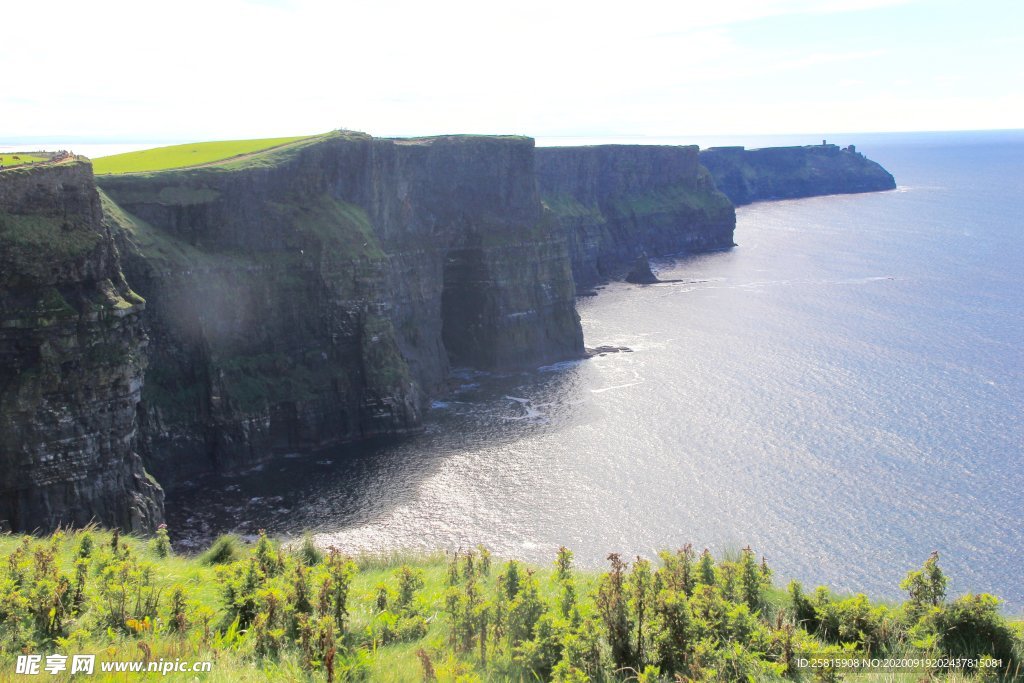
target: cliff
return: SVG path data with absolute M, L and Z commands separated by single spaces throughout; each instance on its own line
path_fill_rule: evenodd
M 700 152 L 700 162 L 710 171 L 718 188 L 736 205 L 771 199 L 787 199 L 832 194 L 859 193 L 895 189 L 895 179 L 882 166 L 856 151 L 854 145 L 844 149 L 831 144 L 783 147 L 746 150 L 742 147 L 718 147 Z
M 162 484 L 171 486 L 211 470 L 236 470 L 266 460 L 270 455 L 419 430 L 428 397 L 444 391 L 451 365 L 485 369 L 531 367 L 585 354 L 574 294 L 610 277 L 650 282 L 646 257 L 731 247 L 736 212 L 701 161 L 705 161 L 741 199 L 876 189 L 893 178 L 850 148 L 717 149 L 698 155 L 697 147 L 617 146 L 535 149 L 531 138 L 458 136 L 398 140 L 339 131 L 215 163 L 169 171 L 93 177 L 90 164 L 76 159 L 0 171 L 0 522 L 17 530 L 98 521 L 144 532 L 162 519 Z
M 542 210 L 536 188 L 532 139 L 460 136 L 410 140 L 375 139 L 361 134 L 336 132 L 281 149 L 206 167 L 156 173 L 100 177 L 107 224 L 121 236 L 127 278 L 146 299 L 151 342 L 141 410 L 141 450 L 158 479 L 166 485 L 206 470 L 236 468 L 284 452 L 418 429 L 427 396 L 443 388 L 450 364 L 489 368 L 530 366 L 582 355 L 583 348 L 566 245 Z
M 600 145 L 587 147 L 552 147 L 537 149 L 537 179 L 543 201 L 552 212 L 568 242 L 574 277 L 578 289 L 584 290 L 605 279 L 622 277 L 636 262 L 638 256 L 658 256 L 732 247 L 735 213 L 728 199 L 716 189 L 708 172 L 699 164 L 697 146 Z
M 102 222 L 99 196 L 94 185 L 91 165 L 81 161 L 66 161 L 57 165 L 0 170 L 0 526 L 17 529 L 52 528 L 61 524 L 83 525 L 93 520 L 140 532 L 149 530 L 163 519 L 162 491 L 147 475 L 133 446 L 144 364 L 143 351 L 146 341 L 139 317 L 145 305 L 123 279 L 112 237 Z

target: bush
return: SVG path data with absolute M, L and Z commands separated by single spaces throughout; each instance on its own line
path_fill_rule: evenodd
M 308 568 L 316 565 L 323 561 L 324 557 L 324 553 L 316 545 L 310 533 L 305 533 L 296 553 L 298 557 Z
M 203 564 L 209 566 L 223 564 L 229 564 L 236 561 L 242 557 L 241 545 L 241 541 L 237 536 L 231 535 L 222 535 L 216 539 L 209 549 L 199 556 L 199 561 Z
M 887 622 L 890 618 L 889 611 L 883 606 L 872 606 L 866 596 L 859 594 L 846 600 L 825 602 L 816 609 L 817 635 L 830 642 L 843 643 L 854 643 L 870 654 L 877 645 L 885 640 L 888 632 Z
M 156 556 L 161 558 L 165 558 L 171 555 L 172 549 L 166 524 L 161 524 L 158 528 L 155 537 L 151 540 L 150 546 Z
M 920 612 L 929 607 L 939 606 L 944 600 L 948 581 L 938 564 L 939 557 L 937 552 L 933 552 L 920 570 L 910 571 L 900 585 L 902 589 L 907 590 L 909 595 L 908 605 L 912 611 Z
M 985 672 L 996 680 L 1021 666 L 1021 624 L 1010 624 L 999 612 L 999 600 L 989 595 L 968 595 L 946 604 L 943 578 L 935 562 L 910 576 L 911 599 L 899 610 L 872 603 L 862 595 L 837 600 L 823 587 L 808 596 L 797 583 L 790 584 L 791 609 L 764 601 L 770 573 L 746 548 L 742 556 L 715 564 L 707 553 L 699 561 L 691 549 L 663 555 L 660 568 L 641 558 L 629 565 L 613 554 L 610 571 L 601 576 L 573 569 L 569 551 L 562 549 L 555 566 L 540 570 L 512 561 L 488 575 L 489 556 L 482 549 L 460 554 L 449 567 L 447 594 L 445 566 L 439 558 L 391 560 L 364 565 L 362 573 L 350 559 L 333 551 L 316 563 L 300 547 L 289 553 L 264 535 L 250 547 L 229 536 L 217 540 L 201 558 L 161 557 L 155 541 L 147 542 L 94 529 L 68 539 L 59 534 L 47 539 L 0 537 L 0 668 L 11 671 L 16 655 L 44 651 L 98 652 L 102 658 L 133 659 L 141 647 L 145 657 L 216 659 L 223 680 L 365 680 L 369 677 L 403 680 L 552 680 L 566 682 L 776 680 L 780 677 L 807 678 L 793 663 L 812 654 L 840 657 L 902 655 L 916 645 L 931 656 L 1002 659 L 1001 672 Z M 841 671 L 816 673 L 816 680 L 839 680 Z
M 1010 671 L 1021 662 L 1014 634 L 1006 620 L 999 613 L 1000 599 L 988 594 L 967 594 L 940 609 L 932 611 L 923 618 L 919 628 L 938 637 L 938 644 L 942 652 L 952 657 L 969 658 L 979 658 L 987 655 L 1006 664 L 1011 662 Z

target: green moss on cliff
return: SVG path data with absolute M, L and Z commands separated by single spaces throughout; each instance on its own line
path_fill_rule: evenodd
M 86 298 L 93 311 L 100 312 L 111 310 L 126 310 L 144 302 L 143 298 L 129 288 L 122 280 L 117 287 L 110 279 L 105 278 L 97 282 L 94 288 Z
M 57 315 L 75 315 L 75 310 L 66 300 L 56 287 L 47 287 L 40 291 L 37 305 L 39 312 L 45 312 Z
M 618 211 L 640 215 L 677 212 L 683 207 L 709 214 L 729 209 L 730 203 L 724 195 L 698 187 L 679 185 L 661 190 L 644 192 L 616 198 L 612 204 Z
M 544 197 L 542 203 L 559 217 L 574 218 L 586 218 L 596 223 L 602 223 L 606 220 L 597 205 L 587 205 L 582 203 L 570 194 L 557 194 Z
M 119 190 L 119 200 L 127 205 L 148 203 L 169 206 L 192 206 L 212 202 L 220 196 L 220 192 L 214 189 L 205 187 L 193 187 L 186 185 L 160 185 L 155 184 L 138 184 Z
M 61 260 L 78 257 L 92 250 L 102 240 L 102 235 L 92 230 L 81 228 L 69 223 L 61 216 L 41 214 L 15 214 L 0 212 L 0 244 L 14 250 L 20 250 L 33 261 L 46 260 L 51 264 L 55 260 Z
M 101 190 L 99 190 L 104 219 L 112 230 L 121 231 L 148 262 L 157 267 L 187 268 L 220 267 L 229 266 L 237 260 L 231 254 L 212 254 L 197 248 L 187 242 L 156 228 L 147 222 L 127 212 Z
M 300 232 L 308 231 L 314 235 L 326 246 L 337 250 L 335 257 L 381 259 L 384 255 L 369 218 L 362 208 L 323 194 L 313 198 L 297 196 L 286 202 L 268 202 L 268 207 L 272 209 L 284 223 L 289 224 Z
M 308 358 L 296 358 L 287 353 L 239 354 L 213 361 L 214 371 L 220 374 L 220 385 L 226 393 L 225 397 L 241 410 L 246 411 L 259 410 L 279 403 L 309 401 L 322 397 L 325 390 L 330 384 L 332 377 L 315 369 L 317 365 L 327 365 L 323 362 L 317 363 Z

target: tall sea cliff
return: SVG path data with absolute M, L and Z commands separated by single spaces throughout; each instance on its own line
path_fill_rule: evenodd
M 136 412 L 143 380 L 146 340 L 142 320 L 145 302 L 131 290 L 122 276 L 112 234 L 102 220 L 101 206 L 89 162 L 71 161 L 43 168 L 7 169 L 0 176 L 0 526 L 24 530 L 100 521 L 134 531 L 148 531 L 163 519 L 163 491 L 147 474 L 135 449 L 137 429 Z
M 717 190 L 709 173 L 699 163 L 697 146 L 600 145 L 583 147 L 551 147 L 537 149 L 537 176 L 542 198 L 562 226 L 568 243 L 576 286 L 583 291 L 604 280 L 619 278 L 640 258 L 719 249 L 733 246 L 735 212 L 727 197 Z
M 638 259 L 732 247 L 735 211 L 694 146 L 607 146 L 535 149 L 533 139 L 510 136 L 447 136 L 413 139 L 384 139 L 338 130 L 262 152 L 180 170 L 93 177 L 90 163 L 81 159 L 0 171 L 0 523 L 19 530 L 96 521 L 136 531 L 150 530 L 163 519 L 163 490 L 211 471 L 237 471 L 283 454 L 420 430 L 429 399 L 447 392 L 450 368 L 522 369 L 586 355 L 574 297 L 602 281 L 622 277 Z M 737 168 L 745 153 L 710 157 L 712 168 Z
M 154 174 L 101 177 L 109 221 L 121 230 L 127 278 L 150 301 L 151 363 L 144 392 L 141 449 L 159 480 L 169 482 L 209 469 L 232 469 L 286 452 L 418 429 L 427 398 L 443 389 L 451 363 L 487 369 L 531 366 L 583 355 L 583 346 L 566 246 L 539 203 L 533 169 L 532 139 L 462 136 L 404 140 L 375 139 L 363 134 L 337 133 L 237 163 Z

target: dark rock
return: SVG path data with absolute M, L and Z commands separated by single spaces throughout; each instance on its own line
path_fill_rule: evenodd
M 604 345 L 593 348 L 587 348 L 586 351 L 587 356 L 591 357 L 596 356 L 603 356 L 607 354 L 623 352 L 631 353 L 632 349 L 627 347 L 623 347 L 608 345 Z
M 654 284 L 659 282 L 658 278 L 651 270 L 648 258 L 642 255 L 637 257 L 632 268 L 626 276 L 624 281 L 634 284 Z
M 81 526 L 93 521 L 141 533 L 153 530 L 163 519 L 163 491 L 146 473 L 134 448 L 146 342 L 140 318 L 146 303 L 125 284 L 112 238 L 102 223 L 100 205 L 89 163 L 72 161 L 54 165 L 0 171 L 0 493 L 0 526 L 22 531 L 50 530 L 59 525 Z

